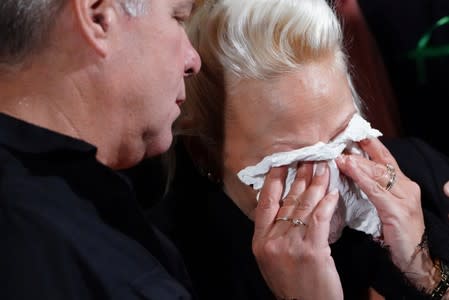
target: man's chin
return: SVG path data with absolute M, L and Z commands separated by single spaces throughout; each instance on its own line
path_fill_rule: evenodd
M 148 144 L 146 150 L 145 157 L 148 158 L 160 155 L 168 151 L 173 141 L 173 136 L 170 130 L 170 133 L 153 140 L 153 141 Z

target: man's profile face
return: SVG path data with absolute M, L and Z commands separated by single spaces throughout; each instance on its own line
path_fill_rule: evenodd
M 225 189 L 237 205 L 251 218 L 252 212 L 256 205 L 256 191 L 240 182 L 236 175 L 240 170 L 250 165 L 255 165 L 266 156 L 278 152 L 288 151 L 312 145 L 319 141 L 328 142 L 344 130 L 356 111 L 350 89 L 345 74 L 334 67 L 329 59 L 302 66 L 298 72 L 283 75 L 276 79 L 264 81 L 247 80 L 240 82 L 227 99 L 227 112 L 229 117 L 225 119 L 224 168 L 224 179 Z
M 121 104 L 122 120 L 127 128 L 126 132 L 127 140 L 123 140 L 124 144 L 133 144 L 142 157 L 156 155 L 167 150 L 172 140 L 171 126 L 180 113 L 180 106 L 185 99 L 185 92 L 184 79 L 186 72 L 196 73 L 200 67 L 200 60 L 198 54 L 191 45 L 184 29 L 183 23 L 190 15 L 194 0 L 149 0 L 147 12 L 135 17 L 124 16 L 120 22 L 121 33 L 119 37 L 120 47 L 113 58 L 117 63 L 115 70 L 118 79 L 118 83 L 126 93 Z

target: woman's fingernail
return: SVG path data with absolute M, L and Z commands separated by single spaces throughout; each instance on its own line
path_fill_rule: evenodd
M 329 192 L 331 193 L 329 194 L 333 195 L 337 195 L 338 194 L 338 190 L 339 189 L 335 188 Z
M 322 162 L 318 162 L 320 163 L 317 163 L 315 173 L 316 176 L 320 176 L 324 174 L 325 170 L 326 164 Z

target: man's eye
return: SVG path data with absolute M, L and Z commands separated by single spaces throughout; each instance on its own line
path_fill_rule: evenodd
M 185 22 L 187 19 L 187 17 L 181 16 L 176 16 L 174 17 L 175 19 L 179 24 L 184 26 Z

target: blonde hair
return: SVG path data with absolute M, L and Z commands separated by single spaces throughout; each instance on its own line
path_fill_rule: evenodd
M 188 145 L 196 160 L 203 168 L 212 169 L 219 178 L 222 174 L 222 152 L 226 91 L 229 92 L 233 84 L 243 79 L 269 80 L 289 72 L 297 72 L 303 65 L 334 55 L 335 68 L 346 73 L 357 105 L 359 101 L 352 84 L 347 68 L 346 56 L 343 50 L 343 35 L 340 23 L 333 9 L 323 0 L 206 0 L 196 11 L 187 25 L 187 31 L 193 45 L 198 51 L 202 59 L 202 67 L 198 75 L 187 80 L 187 98 L 183 119 L 189 121 L 189 128 L 180 132 L 191 137 L 187 139 Z
M 225 67 L 225 71 L 231 73 L 239 78 L 267 79 L 285 72 L 296 70 L 303 64 L 329 54 L 335 54 L 336 62 L 342 68 L 346 67 L 345 56 L 342 52 L 343 35 L 340 24 L 332 8 L 323 0 L 222 0 L 220 1 L 207 1 L 199 10 L 193 19 L 189 31 L 191 38 L 207 43 L 204 47 L 210 47 L 218 63 Z M 204 45 L 198 44 L 200 48 Z M 206 64 L 215 62 L 205 62 Z

